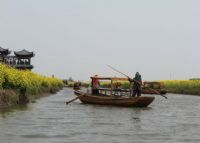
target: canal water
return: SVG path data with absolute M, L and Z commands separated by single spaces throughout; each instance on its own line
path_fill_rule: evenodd
M 54 95 L 42 98 L 33 103 L 13 109 L 0 110 L 0 143 L 189 143 L 200 143 L 200 97 L 196 96 L 182 95 L 168 94 L 168 100 L 167 100 L 157 94 L 155 101 L 147 108 L 125 108 L 91 105 L 81 104 L 78 100 L 68 105 L 65 104 L 66 101 L 75 97 L 72 90 L 65 88 L 65 89 Z

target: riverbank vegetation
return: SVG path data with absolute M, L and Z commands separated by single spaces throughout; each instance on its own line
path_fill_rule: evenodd
M 166 90 L 171 93 L 187 94 L 198 95 L 200 95 L 200 80 L 167 80 L 163 81 L 159 81 L 163 83 Z
M 37 74 L 28 70 L 19 70 L 15 69 L 3 64 L 0 64 L 0 97 L 1 95 L 0 101 L 1 99 L 0 104 L 2 103 L 11 104 L 14 102 L 19 102 L 16 100 L 20 99 L 18 97 L 20 92 L 23 91 L 24 91 L 26 95 L 30 96 L 32 95 L 36 97 L 36 96 L 41 95 L 47 93 L 54 93 L 63 87 L 63 83 L 62 80 L 55 78 L 48 77 Z

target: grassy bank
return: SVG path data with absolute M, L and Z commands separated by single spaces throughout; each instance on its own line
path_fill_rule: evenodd
M 171 93 L 187 94 L 196 95 L 200 95 L 200 80 L 167 80 L 163 81 L 159 81 L 162 82 L 164 85 L 166 90 Z
M 46 93 L 53 93 L 57 91 L 63 87 L 63 83 L 62 80 L 56 78 L 46 77 L 27 70 L 20 70 L 14 69 L 6 65 L 2 64 L 0 64 L 0 101 L 0 106 L 4 104 L 6 104 L 10 105 L 19 103 L 20 97 L 19 99 L 19 95 L 24 93 L 28 99 L 30 98 L 34 98 L 40 95 L 42 95 Z

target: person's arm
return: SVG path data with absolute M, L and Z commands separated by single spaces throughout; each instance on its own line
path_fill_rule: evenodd
M 133 79 L 133 81 L 141 86 L 142 85 L 142 81 L 138 81 Z
M 128 78 L 129 82 L 134 82 L 134 79 L 131 79 L 130 77 Z

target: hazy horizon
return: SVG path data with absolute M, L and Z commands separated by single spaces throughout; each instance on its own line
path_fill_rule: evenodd
M 103 76 L 121 76 L 107 67 L 106 65 L 111 65 L 133 77 L 136 71 L 141 73 L 143 80 L 187 79 L 196 77 L 200 78 L 200 67 L 198 67 L 200 48 L 200 43 L 199 39 L 200 35 L 200 8 L 199 10 L 200 1 L 194 0 L 190 1 L 186 0 L 172 0 L 164 1 L 154 0 L 150 1 L 146 0 L 139 1 L 133 0 L 103 0 L 99 1 L 95 0 L 56 0 L 36 0 L 32 1 L 24 0 L 15 1 L 9 0 L 0 0 L 0 46 L 4 48 L 8 48 L 13 51 L 18 51 L 24 49 L 35 52 L 36 56 L 31 60 L 34 67 L 33 71 L 48 76 L 54 75 L 60 78 L 67 78 L 71 77 L 76 80 L 88 80 L 91 75 L 97 74 Z

